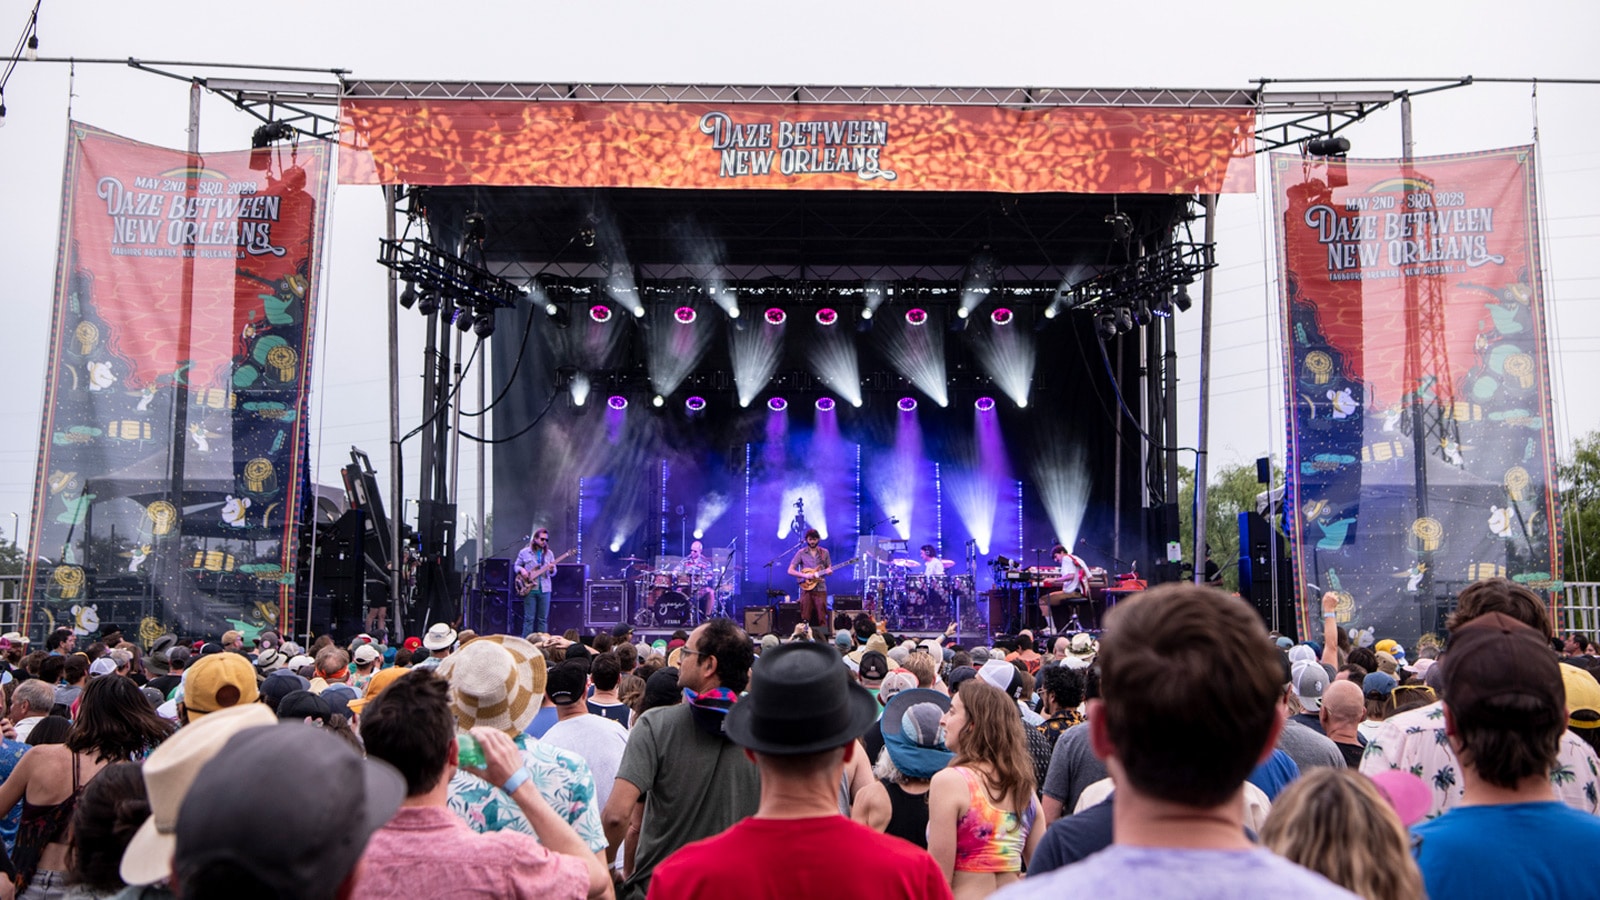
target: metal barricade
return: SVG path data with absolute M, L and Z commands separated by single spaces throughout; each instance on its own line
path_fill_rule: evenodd
M 1558 618 L 1560 631 L 1574 631 L 1593 636 L 1600 631 L 1600 583 L 1590 582 L 1567 582 L 1565 586 L 1564 600 Z

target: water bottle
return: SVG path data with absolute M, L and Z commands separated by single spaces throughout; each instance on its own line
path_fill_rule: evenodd
M 468 733 L 462 732 L 458 734 L 458 765 L 463 768 L 482 769 L 486 768 L 486 759 L 482 748 L 477 739 Z

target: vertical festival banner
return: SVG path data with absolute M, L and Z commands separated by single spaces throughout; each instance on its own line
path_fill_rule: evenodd
M 1274 198 L 1281 227 L 1279 244 L 1288 437 L 1288 490 L 1284 517 L 1300 583 L 1339 593 L 1339 623 L 1406 642 L 1440 627 L 1461 588 L 1485 576 L 1504 575 L 1542 592 L 1558 588 L 1559 527 L 1532 146 L 1452 156 L 1401 160 L 1313 160 L 1279 153 L 1272 156 Z
M 138 143 L 79 123 L 70 123 L 52 324 L 23 621 L 35 634 L 65 624 L 86 635 L 112 623 L 146 644 L 165 631 L 214 635 L 233 627 L 250 634 L 281 625 L 294 589 L 297 524 L 305 501 L 306 411 L 330 149 L 320 142 L 250 151 L 197 154 Z

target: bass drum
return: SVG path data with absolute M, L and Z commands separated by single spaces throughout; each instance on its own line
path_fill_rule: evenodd
M 683 593 L 676 591 L 669 591 L 662 594 L 655 604 L 654 615 L 655 622 L 658 627 L 689 627 L 692 623 L 693 607 L 690 601 Z

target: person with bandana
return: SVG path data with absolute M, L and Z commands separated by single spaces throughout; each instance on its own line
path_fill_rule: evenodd
M 649 710 L 635 720 L 602 820 L 611 848 L 622 848 L 633 808 L 643 796 L 646 804 L 633 867 L 618 889 L 619 900 L 640 900 L 646 896 L 654 868 L 682 846 L 718 834 L 757 811 L 760 799 L 760 781 L 758 768 L 725 733 L 727 716 L 748 684 L 754 656 L 749 636 L 728 619 L 715 618 L 695 628 L 680 652 L 678 682 L 686 703 Z

